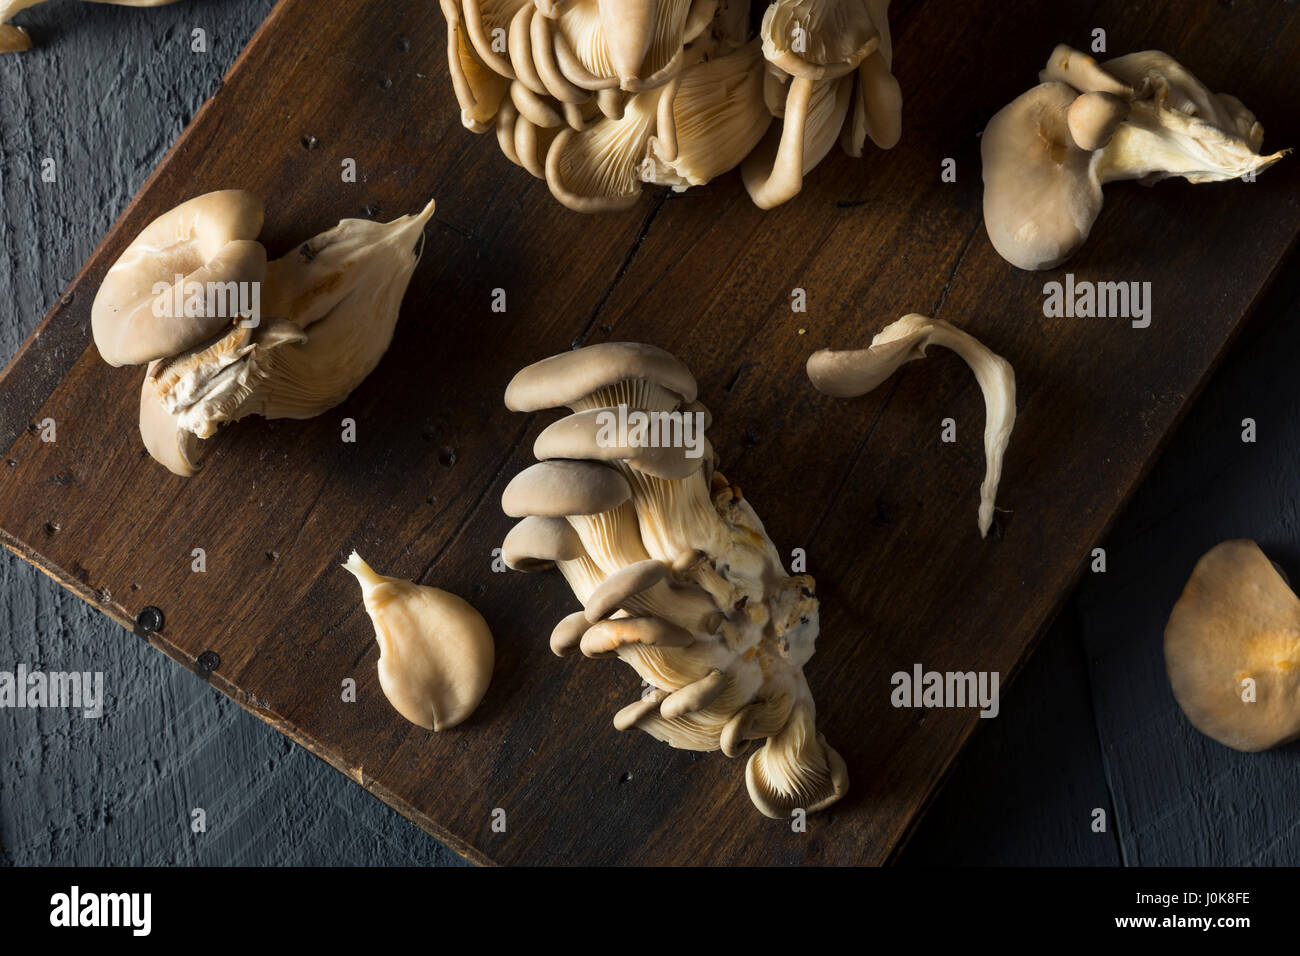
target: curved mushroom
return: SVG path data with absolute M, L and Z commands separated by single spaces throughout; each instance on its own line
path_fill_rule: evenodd
M 986 411 L 984 438 L 986 473 L 980 489 L 978 524 L 981 536 L 986 536 L 991 525 L 1003 458 L 1015 421 L 1015 377 L 1011 365 L 967 333 L 946 322 L 917 314 L 908 314 L 888 326 L 875 336 L 867 349 L 848 351 L 819 350 L 807 360 L 807 373 L 816 389 L 836 397 L 857 397 L 875 389 L 905 363 L 925 357 L 927 348 L 933 343 L 957 352 L 972 370 L 984 396 Z
M 759 208 L 768 209 L 788 201 L 802 189 L 804 175 L 818 164 L 831 149 L 844 124 L 852 94 L 854 81 L 851 76 L 817 80 L 798 75 L 791 80 L 785 101 L 782 128 L 769 130 L 757 147 L 741 164 L 743 182 L 752 200 Z
M 1193 726 L 1216 741 L 1240 751 L 1251 752 L 1269 749 L 1300 738 L 1300 602 L 1282 575 L 1254 541 L 1232 539 L 1215 546 L 1199 560 L 1169 618 L 1163 639 L 1167 672 L 1175 698 Z
M 785 733 L 797 704 L 803 723 L 812 722 L 812 698 L 801 668 L 813 654 L 820 621 L 813 580 L 807 576 L 790 577 L 756 514 L 738 489 L 712 468 L 712 448 L 705 439 L 703 455 L 692 461 L 678 440 L 649 445 L 646 433 L 601 435 L 601 416 L 638 412 L 695 416 L 706 428 L 711 421 L 688 369 L 665 351 L 631 342 L 587 347 L 542 360 L 516 374 L 506 390 L 506 405 L 520 412 L 567 406 L 574 412 L 541 431 L 533 449 L 541 462 L 526 469 L 507 486 L 502 508 L 509 514 L 567 515 L 606 577 L 586 595 L 577 591 L 585 610 L 566 616 L 551 633 L 549 646 L 558 655 L 613 656 L 634 669 L 647 687 L 639 699 L 614 715 L 616 730 L 637 728 L 676 748 L 740 755 L 752 739 L 782 739 L 756 766 L 764 784 L 754 791 L 759 808 L 776 806 L 785 792 L 814 794 L 806 809 L 827 806 L 847 786 L 842 761 L 834 767 L 830 789 L 818 784 L 818 768 L 839 759 L 821 742 L 798 747 L 789 773 L 765 769 L 800 738 Z M 636 541 L 616 555 L 604 541 L 582 533 L 589 513 L 600 509 L 602 521 L 619 508 L 633 511 L 618 533 Z M 572 543 L 528 551 L 548 558 L 572 554 Z M 509 561 L 521 563 L 512 543 Z
M 679 191 L 704 184 L 739 165 L 760 141 L 773 121 L 763 98 L 764 68 L 758 41 L 754 40 L 735 52 L 705 61 L 684 71 L 676 95 L 672 101 L 674 138 L 671 144 L 659 136 L 651 137 L 648 154 L 652 164 L 651 182 L 670 186 Z
M 380 649 L 378 672 L 381 687 L 392 706 L 405 718 L 420 727 L 440 731 L 457 726 L 470 716 L 485 695 L 494 667 L 494 641 L 485 620 L 468 602 L 447 591 L 377 574 L 354 550 L 344 566 L 361 584 L 365 609 L 373 624 Z
M 1260 156 L 1263 129 L 1236 97 L 1212 93 L 1166 53 L 1150 50 L 1098 64 L 1093 58 L 1064 46 L 1057 46 L 1041 76 L 1042 82 L 999 111 L 990 121 L 981 139 L 984 186 L 983 214 L 990 241 L 1003 258 L 1022 269 L 1035 270 L 1057 267 L 1084 244 L 1101 209 L 1103 183 L 1134 178 L 1149 183 L 1177 175 L 1197 184 L 1232 179 L 1263 170 L 1283 157 L 1289 150 Z

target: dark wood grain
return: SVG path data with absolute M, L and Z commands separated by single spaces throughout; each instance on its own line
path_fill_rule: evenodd
M 190 668 L 205 650 L 220 655 L 212 683 L 474 860 L 508 863 L 880 863 L 898 845 L 976 720 L 974 711 L 899 711 L 889 705 L 889 674 L 905 668 L 1014 671 L 1075 580 L 1082 563 L 1278 267 L 1300 230 L 1297 163 L 1288 160 L 1252 184 L 1112 186 L 1092 241 L 1068 266 L 1080 278 L 1153 282 L 1156 320 L 1142 331 L 1121 320 L 1042 318 L 1042 276 L 1013 271 L 993 252 L 981 228 L 978 133 L 991 113 L 1030 84 L 1055 41 L 1085 42 L 1093 26 L 1106 26 L 1112 51 L 1167 48 L 1212 87 L 1236 93 L 1262 117 L 1270 145 L 1299 142 L 1290 70 L 1300 47 L 1300 12 L 1287 2 L 1106 4 L 1047 11 L 1035 3 L 990 3 L 958 25 L 951 3 L 896 4 L 896 69 L 906 95 L 904 142 L 856 161 L 832 153 L 795 202 L 767 214 L 752 208 L 734 175 L 681 197 L 649 192 L 635 211 L 616 217 L 579 217 L 459 123 L 443 58 L 443 24 L 423 0 L 364 5 L 283 0 L 226 79 L 1 380 L 0 534 L 5 544 L 128 626 L 143 605 L 161 606 L 168 622 L 152 643 Z M 511 415 L 499 397 L 514 369 L 579 341 L 649 340 L 679 354 L 697 373 L 723 470 L 747 492 L 782 552 L 806 547 L 822 601 L 822 636 L 809 672 L 825 733 L 849 762 L 852 792 L 801 835 L 759 816 L 745 798 L 742 762 L 672 751 L 641 734 L 617 735 L 608 718 L 637 692 L 634 674 L 607 662 L 555 660 L 545 646 L 551 623 L 575 605 L 558 575 L 491 574 L 492 552 L 510 525 L 497 500 L 549 416 Z M 436 195 L 439 205 L 390 355 L 346 404 L 310 423 L 246 421 L 223 436 L 202 475 L 187 481 L 166 474 L 141 452 L 135 425 L 139 370 L 108 368 L 87 341 L 89 306 L 102 273 L 146 222 L 188 195 L 226 186 L 254 189 L 268 198 L 266 237 L 273 255 L 344 216 L 396 217 Z M 432 582 L 472 599 L 496 632 L 499 665 L 484 705 L 464 729 L 436 736 L 409 726 L 387 707 L 375 675 L 376 649 L 352 579 L 336 567 L 353 546 L 384 572 Z M 999 534 L 982 542 L 975 529 L 983 409 L 975 383 L 957 359 L 938 353 L 864 399 L 846 403 L 815 394 L 801 370 L 812 348 L 857 346 L 905 311 L 928 311 L 968 328 L 1017 366 L 1020 414 L 1004 474 Z M 58 443 L 46 444 L 27 425 L 50 416 L 58 423 Z M 957 445 L 937 441 L 941 418 L 958 419 Z M 338 181 L 343 158 L 356 158 L 360 183 Z M 360 702 L 340 702 L 340 681 L 357 678 Z M 341 418 L 357 420 L 358 444 L 339 441 Z M 939 182 L 942 158 L 957 159 L 958 183 Z M 789 311 L 794 287 L 808 291 L 808 314 Z M 190 572 L 194 547 L 206 548 L 208 572 Z M 495 287 L 510 297 L 504 316 L 489 309 Z M 491 811 L 507 810 L 507 832 L 493 833 Z

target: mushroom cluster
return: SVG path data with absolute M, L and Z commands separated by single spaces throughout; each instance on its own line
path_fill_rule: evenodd
M 884 150 L 896 145 L 901 133 L 901 92 L 891 72 L 892 50 L 884 0 L 525 0 L 439 0 L 448 25 L 448 62 L 464 125 L 478 134 L 493 128 L 505 157 L 545 181 L 562 204 L 580 212 L 618 211 L 634 205 L 645 182 L 681 190 L 702 185 L 739 165 L 749 195 L 760 208 L 772 208 L 799 193 L 804 176 L 825 157 L 838 138 L 849 155 L 860 156 L 867 137 Z
M 140 431 L 149 454 L 175 474 L 191 477 L 200 468 L 201 441 L 211 437 L 222 424 L 256 414 L 268 418 L 311 419 L 344 400 L 375 368 L 391 341 L 403 297 L 423 247 L 423 231 L 435 205 L 387 224 L 348 218 L 268 264 L 265 247 L 258 241 L 264 214 L 261 198 L 244 190 L 222 190 L 192 198 L 159 217 L 140 233 L 106 274 L 92 307 L 92 335 L 103 359 L 113 366 L 148 364 L 141 392 Z
M 1103 206 L 1102 184 L 1135 178 L 1147 184 L 1175 176 L 1197 183 L 1235 179 L 1258 172 L 1281 159 L 1288 150 L 1260 156 L 1264 128 L 1235 96 L 1210 91 L 1166 52 L 1148 51 L 1122 56 L 1100 65 L 1088 55 L 1061 44 L 1054 50 L 1036 85 L 992 117 L 981 139 L 984 187 L 983 212 L 988 235 L 998 254 L 1023 270 L 1050 269 L 1062 263 L 1083 245 Z
M 25 29 L 8 23 L 11 17 L 24 10 L 44 2 L 46 0 L 0 0 L 0 53 L 25 51 L 31 48 L 32 43 L 29 35 Z M 92 0 L 96 2 L 135 7 L 154 7 L 168 5 L 177 0 Z
M 788 818 L 792 810 L 817 811 L 838 800 L 848 789 L 846 765 L 815 728 L 816 708 L 801 667 L 812 657 L 820 623 L 812 577 L 788 575 L 750 502 L 715 467 L 713 451 L 704 434 L 711 416 L 696 400 L 697 383 L 682 362 L 661 349 L 637 343 L 605 343 L 550 357 L 521 370 L 508 385 L 504 401 L 520 413 L 565 406 L 572 412 L 540 432 L 533 449 L 538 462 L 516 475 L 503 492 L 502 509 L 519 520 L 506 537 L 501 550 L 507 566 L 524 572 L 557 566 L 583 607 L 559 621 L 549 640 L 554 654 L 620 659 L 634 669 L 644 683 L 638 699 L 614 715 L 616 729 L 638 728 L 674 747 L 740 756 L 752 741 L 765 741 L 748 759 L 745 782 L 752 801 L 767 817 Z

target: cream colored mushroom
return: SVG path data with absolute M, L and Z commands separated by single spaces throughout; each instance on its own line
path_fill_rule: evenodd
M 114 366 L 141 364 L 178 353 L 202 343 L 241 318 L 238 308 L 240 286 L 259 285 L 267 270 L 266 251 L 256 240 L 264 222 L 261 198 L 244 190 L 222 190 L 195 197 L 154 219 L 131 243 L 107 272 L 92 304 L 91 319 L 95 343 L 104 360 Z M 221 291 L 220 297 L 207 294 L 209 289 Z
M 457 726 L 471 715 L 487 691 L 494 665 L 494 646 L 491 632 L 481 615 L 465 600 L 447 591 L 377 574 L 354 550 L 344 567 L 356 577 L 361 586 L 365 608 L 373 624 L 380 651 L 378 670 L 381 687 L 393 707 L 405 718 L 420 727 L 440 731 Z
M 1279 571 L 1253 540 L 1229 540 L 1215 546 L 1199 560 L 1171 614 L 1163 637 L 1167 672 L 1175 698 L 1193 726 L 1211 738 L 1237 750 L 1251 752 L 1274 748 L 1300 737 L 1300 602 Z
M 854 79 L 851 75 L 816 80 L 799 75 L 789 81 L 781 127 L 770 129 L 758 146 L 741 164 L 743 182 L 752 200 L 759 208 L 768 209 L 788 201 L 802 189 L 804 175 L 818 164 L 832 148 L 844 125 L 853 91 Z
M 30 37 L 25 29 L 8 23 L 11 18 L 20 12 L 44 2 L 46 0 L 0 0 L 0 53 L 26 51 L 32 46 Z M 172 4 L 175 0 L 89 0 L 87 1 L 133 7 L 154 7 Z
M 981 139 L 984 186 L 984 219 L 991 242 L 1002 257 L 1020 268 L 1034 270 L 1056 267 L 1084 244 L 1102 207 L 1102 184 L 1136 178 L 1148 183 L 1178 175 L 1196 184 L 1232 179 L 1259 172 L 1281 159 L 1288 150 L 1260 156 L 1263 129 L 1236 97 L 1212 93 L 1166 53 L 1148 50 L 1099 64 L 1086 54 L 1058 45 L 1041 75 L 1043 82 L 1019 97 L 991 119 Z
M 978 525 L 982 537 L 991 526 L 1004 455 L 1015 421 L 1015 377 L 1011 365 L 967 333 L 946 322 L 917 314 L 907 314 L 874 336 L 870 348 L 851 351 L 820 350 L 807 360 L 807 372 L 816 389 L 836 397 L 858 397 L 876 388 L 905 363 L 925 357 L 929 345 L 939 345 L 957 352 L 972 370 L 983 393 L 986 410 L 984 437 L 986 472 L 980 490 Z
M 574 413 L 541 431 L 533 450 L 544 461 L 525 470 L 508 485 L 502 501 L 506 514 L 568 515 L 586 550 L 607 576 L 581 599 L 585 610 L 566 616 L 550 634 L 550 648 L 559 656 L 615 657 L 635 670 L 647 690 L 613 717 L 618 731 L 638 728 L 673 747 L 739 756 L 753 739 L 769 741 L 751 761 L 751 792 L 758 808 L 772 816 L 826 807 L 848 787 L 843 764 L 813 729 L 815 707 L 801 669 L 813 653 L 820 620 L 811 577 L 789 577 L 753 508 L 724 476 L 686 458 L 682 446 L 645 444 L 631 432 L 617 439 L 599 435 L 600 415 L 638 411 L 667 415 L 689 412 L 709 424 L 708 411 L 697 401 L 695 380 L 681 363 L 663 350 L 633 343 L 607 343 L 547 358 L 517 373 L 506 390 L 506 405 L 522 412 L 567 405 Z M 608 543 L 616 536 L 582 534 L 589 514 L 634 506 L 634 520 L 621 526 L 617 537 L 636 541 L 615 556 Z M 531 549 L 548 557 L 568 557 L 571 545 Z M 674 486 L 690 482 L 690 494 L 674 494 Z M 797 712 L 798 729 L 786 726 Z M 680 535 L 662 529 L 689 529 Z
M 142 389 L 140 425 L 145 444 L 153 457 L 179 475 L 190 476 L 199 468 L 200 440 L 211 437 L 220 425 L 254 415 L 270 418 L 306 419 L 321 414 L 344 400 L 375 369 L 391 342 L 404 293 L 422 252 L 424 228 L 434 209 L 432 201 L 421 213 L 382 223 L 347 218 L 266 267 L 261 299 L 264 319 L 255 331 L 237 324 L 213 338 L 151 363 Z

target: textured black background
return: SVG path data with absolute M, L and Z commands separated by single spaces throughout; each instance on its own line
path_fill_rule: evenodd
M 1108 573 L 1088 576 L 1003 700 L 1000 717 L 983 722 L 902 857 L 903 864 L 1295 864 L 1300 855 L 1300 744 L 1267 754 L 1239 755 L 1195 733 L 1177 709 L 1163 673 L 1160 638 L 1165 618 L 1198 555 L 1224 537 L 1255 537 L 1295 580 L 1300 580 L 1300 517 L 1296 505 L 1300 412 L 1294 360 L 1300 352 L 1300 297 L 1294 259 L 1106 542 Z M 369 794 L 7 553 L 0 553 L 0 669 L 103 670 L 110 697 L 105 718 L 92 722 L 61 711 L 0 710 L 0 862 L 12 864 L 447 864 L 458 859 Z M 0 273 L 0 361 L 14 354 L 205 99 L 273 4 L 270 0 L 188 0 L 153 11 L 54 0 L 19 17 L 34 35 L 36 50 L 0 57 L 0 190 L 4 269 Z M 201 806 L 207 814 L 207 833 L 190 833 L 190 813 Z M 47 156 L 57 163 L 58 182 L 41 182 L 40 163 Z M 1245 416 L 1258 422 L 1257 444 L 1239 441 Z M 209 53 L 191 52 L 193 29 L 206 30 Z M 1096 807 L 1106 811 L 1106 833 L 1091 830 Z

